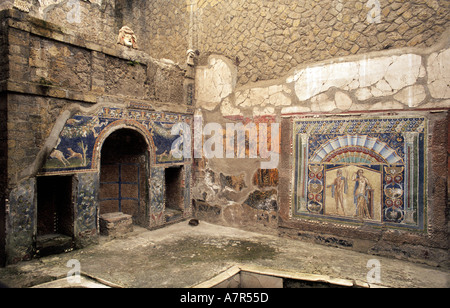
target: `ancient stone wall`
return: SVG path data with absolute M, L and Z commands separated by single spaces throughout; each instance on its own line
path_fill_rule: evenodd
M 186 0 L 168 1 L 154 1 L 96 0 L 91 1 L 77 0 L 13 0 L 1 2 L 0 9 L 8 9 L 15 8 L 43 21 L 57 25 L 66 32 L 77 34 L 80 38 L 98 42 L 116 42 L 118 32 L 123 26 L 127 26 L 134 30 L 137 38 L 139 49 L 157 59 L 169 59 L 177 63 L 184 64 L 186 57 L 186 52 L 192 44 L 190 37 L 194 35 L 192 31 L 190 4 Z
M 280 227 L 283 233 L 291 235 L 303 230 L 300 237 L 339 246 L 340 242 L 349 247 L 367 252 L 394 255 L 393 247 L 403 241 L 404 246 L 396 250 L 398 256 L 413 259 L 426 259 L 436 263 L 445 262 L 447 245 L 446 190 L 442 183 L 446 181 L 446 171 L 436 172 L 440 168 L 445 169 L 446 138 L 439 138 L 447 124 L 449 101 L 447 65 L 450 61 L 449 42 L 445 34 L 443 39 L 429 48 L 412 48 L 394 49 L 332 59 L 298 66 L 279 78 L 241 85 L 237 82 L 239 69 L 233 61 L 221 55 L 211 55 L 206 63 L 197 67 L 196 80 L 196 99 L 204 125 L 213 122 L 219 123 L 225 130 L 214 132 L 226 139 L 225 126 L 229 123 L 280 124 L 281 144 L 279 165 L 273 170 L 260 174 L 262 158 L 252 159 L 232 159 L 211 157 L 198 163 L 197 174 L 198 181 L 193 193 L 200 214 L 222 223 L 248 227 Z M 355 211 L 354 195 L 356 176 L 359 170 L 371 179 L 372 197 L 367 197 L 373 205 L 365 215 Z M 345 201 L 336 204 L 332 180 L 338 177 L 339 169 L 348 185 Z M 400 195 L 392 195 L 387 187 L 394 184 L 389 177 L 390 172 L 398 182 Z M 213 134 L 205 136 L 205 140 L 217 141 Z M 378 146 L 385 147 L 385 153 L 381 154 Z M 403 236 L 397 237 L 397 230 L 401 230 Z M 231 179 L 223 183 L 222 177 Z M 414 249 L 415 245 L 426 248 Z
M 38 19 L 20 10 L 8 10 L 1 13 L 4 17 L 0 39 L 5 42 L 0 52 L 6 55 L 8 70 L 3 70 L 1 89 L 0 116 L 1 121 L 0 150 L 2 154 L 0 186 L 2 190 L 2 213 L 6 213 L 7 217 L 0 217 L 7 235 L 1 237 L 6 240 L 6 257 L 8 263 L 32 258 L 36 252 L 35 247 L 37 225 L 36 218 L 37 187 L 36 178 L 43 175 L 71 177 L 74 208 L 73 234 L 75 247 L 83 247 L 97 241 L 97 219 L 99 179 L 99 149 L 111 130 L 126 128 L 135 129 L 148 137 L 148 145 L 152 144 L 150 156 L 153 164 L 160 163 L 162 170 L 175 162 L 169 154 L 173 137 L 165 126 L 185 120 L 192 111 L 192 106 L 186 104 L 184 95 L 185 71 L 170 60 L 159 61 L 152 58 L 146 53 L 116 43 L 118 32 L 107 31 L 114 39 L 109 41 L 89 40 L 83 33 Z M 163 204 L 154 204 L 161 210 L 157 213 L 148 209 L 145 213 L 158 215 L 152 226 L 157 226 L 166 223 Z M 186 189 L 190 190 L 190 168 L 183 180 Z M 186 209 L 185 214 L 190 215 L 190 202 L 185 201 Z M 177 160 L 175 164 L 183 164 L 183 160 Z M 151 225 L 149 216 L 146 224 Z M 184 192 L 188 199 L 190 192 Z M 143 201 L 146 207 L 151 205 Z M 158 195 L 159 200 L 165 199 Z
M 447 1 L 416 1 L 360 0 L 342 1 L 338 0 L 316 1 L 303 0 L 299 1 L 231 1 L 227 0 L 209 1 L 197 1 L 196 15 L 198 26 L 198 36 L 197 47 L 206 58 L 210 53 L 223 55 L 235 62 L 239 69 L 237 80 L 238 84 L 243 84 L 280 77 L 290 70 L 301 64 L 315 62 L 340 56 L 345 56 L 395 48 L 413 46 L 428 47 L 435 43 L 449 25 L 449 5 Z
M 78 35 L 84 39 L 95 41 L 107 41 L 111 42 L 117 39 L 118 30 L 123 26 L 115 24 L 115 19 L 116 13 L 114 0 L 93 0 L 89 1 L 79 0 L 11 0 L 4 3 L 2 9 L 9 9 L 14 8 L 26 13 L 47 23 L 55 24 L 66 32 Z
M 15 7 L 47 22 L 54 23 L 87 39 L 99 41 L 112 41 L 116 39 L 115 34 L 121 27 L 127 25 L 136 32 L 140 49 L 157 59 L 166 58 L 183 65 L 187 49 L 199 49 L 204 62 L 210 54 L 221 54 L 235 62 L 239 66 L 238 84 L 279 77 L 300 64 L 310 63 L 335 57 L 403 47 L 421 46 L 428 47 L 437 41 L 448 26 L 449 5 L 447 1 L 439 0 L 406 1 L 402 0 L 367 0 L 287 1 L 277 2 L 256 0 L 252 1 L 208 0 L 145 1 L 105 0 L 88 1 L 74 0 L 16 0 L 3 3 L 4 7 Z
M 36 222 L 26 218 L 35 216 L 35 177 L 40 171 L 49 174 L 76 173 L 77 190 L 81 192 L 75 207 L 81 218 L 76 223 L 78 243 L 89 243 L 96 232 L 94 226 L 96 202 L 92 188 L 98 181 L 94 159 L 81 167 L 49 156 L 54 149 L 67 156 L 69 145 L 81 138 L 83 151 L 89 143 L 92 158 L 109 131 L 105 127 L 133 127 L 152 140 L 155 131 L 160 141 L 150 173 L 150 227 L 164 224 L 164 170 L 167 163 L 182 163 L 173 160 L 167 128 L 177 121 L 193 124 L 189 116 L 194 113 L 202 126 L 217 123 L 204 137 L 207 145 L 217 143 L 212 153 L 228 153 L 231 157 L 196 157 L 193 170 L 186 164 L 185 179 L 187 185 L 192 172 L 197 185 L 184 191 L 186 217 L 191 214 L 190 199 L 194 201 L 196 213 L 200 218 L 235 226 L 278 232 L 291 236 L 337 246 L 442 264 L 446 262 L 448 227 L 445 156 L 448 146 L 445 136 L 448 126 L 450 54 L 448 35 L 450 8 L 447 0 L 406 1 L 400 0 L 255 1 L 210 0 L 144 1 L 16 0 L 2 2 L 0 8 L 16 8 L 5 12 L 0 37 L 2 45 L 0 64 L 9 68 L 0 72 L 2 96 L 0 114 L 7 126 L 0 140 L 6 140 L 0 150 L 8 153 L 8 180 L 6 194 L 13 206 L 7 239 L 10 259 L 14 261 L 31 257 Z M 255 125 L 257 136 L 268 136 L 256 142 L 257 150 L 251 154 L 251 134 L 242 138 L 247 149 L 219 142 L 226 134 L 227 124 Z M 117 44 L 118 32 L 125 24 L 134 30 L 139 48 L 135 50 Z M 194 80 L 185 78 L 187 49 L 199 50 Z M 336 198 L 338 170 L 348 185 L 344 204 Z M 267 140 L 267 151 L 280 158 L 275 167 L 262 167 L 267 161 L 260 147 Z M 356 195 L 356 182 L 367 185 L 367 194 Z M 194 148 L 203 139 L 194 136 Z
M 139 39 L 139 45 L 142 50 L 157 59 L 169 59 L 182 65 L 186 62 L 186 52 L 190 47 L 190 28 L 190 7 L 187 0 L 177 0 L 167 1 L 163 0 L 151 1 L 140 0 L 136 1 L 129 1 L 121 0 L 116 2 L 116 13 L 117 11 L 116 24 L 128 25 L 134 29 Z
M 7 172 L 7 154 L 8 156 L 7 147 L 7 134 L 6 125 L 7 121 L 6 98 L 6 94 L 0 94 L 0 266 L 4 266 L 5 262 L 5 240 L 6 236 L 5 232 L 6 212 L 6 202 Z
M 2 25 L 0 27 L 0 66 L 2 69 L 0 73 L 0 87 L 3 87 L 8 75 L 8 61 L 7 38 L 6 29 L 7 28 Z M 0 17 L 3 19 L 4 14 L 0 12 Z
M 4 266 L 5 262 L 5 243 L 6 203 L 7 172 L 7 147 L 8 149 L 7 140 L 7 95 L 3 92 L 8 72 L 7 53 L 6 27 L 4 25 L 0 25 L 0 97 L 0 266 Z
M 150 104 L 150 109 L 163 105 L 172 105 L 175 111 L 186 110 L 183 93 L 184 71 L 169 63 L 157 62 L 142 52 L 132 50 L 116 44 L 115 40 L 106 47 L 63 32 L 60 27 L 50 24 L 46 24 L 29 16 L 26 21 L 20 19 L 22 13 L 16 11 L 13 15 L 19 19 L 8 18 L 10 27 L 7 34 L 9 43 L 9 78 L 6 84 L 7 89 L 20 93 L 9 97 L 9 150 L 13 155 L 10 161 L 10 176 L 17 177 L 20 169 L 30 165 L 36 155 L 36 149 L 41 148 L 64 105 L 75 102 L 88 104 L 119 101 L 123 104 L 132 101 Z

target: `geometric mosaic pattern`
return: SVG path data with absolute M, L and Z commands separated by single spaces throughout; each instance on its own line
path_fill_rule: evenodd
M 353 118 L 336 120 L 330 119 L 295 119 L 293 123 L 294 160 L 293 183 L 293 216 L 308 219 L 330 220 L 342 223 L 357 224 L 364 223 L 380 226 L 421 230 L 425 229 L 426 201 L 425 197 L 426 181 L 426 140 L 427 122 L 425 118 L 373 117 L 375 118 Z

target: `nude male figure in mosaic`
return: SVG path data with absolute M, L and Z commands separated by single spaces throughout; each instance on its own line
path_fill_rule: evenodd
M 336 207 L 336 214 L 340 213 L 339 212 L 339 205 L 341 206 L 343 214 L 345 217 L 344 200 L 344 194 L 346 194 L 348 189 L 347 178 L 343 176 L 342 171 L 343 170 L 338 170 L 337 172 L 337 176 L 334 181 L 332 185 L 327 186 L 332 188 L 332 195 L 335 199 Z

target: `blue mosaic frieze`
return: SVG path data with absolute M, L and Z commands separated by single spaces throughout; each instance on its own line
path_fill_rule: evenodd
M 41 171 L 43 173 L 80 172 L 95 170 L 98 166 L 98 162 L 94 160 L 99 158 L 95 151 L 99 149 L 100 136 L 117 123 L 123 123 L 133 125 L 138 125 L 151 142 L 152 154 L 152 162 L 155 164 L 164 164 L 181 163 L 185 162 L 185 158 L 177 158 L 171 153 L 172 145 L 180 136 L 171 134 L 171 128 L 176 124 L 180 122 L 190 124 L 193 118 L 188 115 L 165 113 L 143 110 L 130 110 L 118 108 L 108 108 L 104 107 L 94 116 L 76 115 L 67 121 L 65 126 L 60 135 L 57 146 L 50 155 L 44 165 Z

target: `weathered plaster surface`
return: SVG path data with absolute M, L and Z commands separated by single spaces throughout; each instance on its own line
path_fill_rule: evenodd
M 432 97 L 435 98 L 450 98 L 450 48 L 442 51 L 431 54 L 428 59 L 428 87 Z
M 406 208 L 389 207 L 388 193 L 378 179 L 385 169 L 376 172 L 366 169 L 367 174 L 378 181 L 374 186 L 378 196 L 375 222 L 357 218 L 346 208 L 346 214 L 353 222 L 346 222 L 344 217 L 337 217 L 338 223 L 325 223 L 323 217 L 309 217 L 313 211 L 323 214 L 321 206 L 303 208 L 308 217 L 293 218 L 292 211 L 294 204 L 293 181 L 300 176 L 293 168 L 293 161 L 299 154 L 304 158 L 307 152 L 298 153 L 292 138 L 296 138 L 297 132 L 290 132 L 292 123 L 288 123 L 282 127 L 281 161 L 279 167 L 280 181 L 268 186 L 259 187 L 250 181 L 257 173 L 258 159 L 231 160 L 217 159 L 201 160 L 197 169 L 193 197 L 196 201 L 196 213 L 217 222 L 250 228 L 258 226 L 293 229 L 285 233 L 295 233 L 298 228 L 306 228 L 309 233 L 304 237 L 317 238 L 316 233 L 341 234 L 343 244 L 362 250 L 370 248 L 372 252 L 392 254 L 392 245 L 400 245 L 394 231 L 389 230 L 383 240 L 379 241 L 380 234 L 384 232 L 378 227 L 407 230 L 401 250 L 403 254 L 421 258 L 434 258 L 440 262 L 445 251 L 445 242 L 438 239 L 445 224 L 439 224 L 434 230 L 429 227 L 434 224 L 425 216 L 443 210 L 438 196 L 430 195 L 427 185 L 432 185 L 434 178 L 427 170 L 427 164 L 440 164 L 434 157 L 438 152 L 429 148 L 427 126 L 435 126 L 430 111 L 443 111 L 439 116 L 446 117 L 445 110 L 450 108 L 448 73 L 450 42 L 445 37 L 441 42 L 428 49 L 409 48 L 375 52 L 301 65 L 279 78 L 240 85 L 230 81 L 227 86 L 197 78 L 197 87 L 208 85 L 208 90 L 197 94 L 197 103 L 205 123 L 216 122 L 223 124 L 230 122 L 255 123 L 292 121 L 292 117 L 309 118 L 321 132 L 314 136 L 306 132 L 298 138 L 304 138 L 306 148 L 313 145 L 320 145 L 326 148 L 327 129 L 342 122 L 347 123 L 338 134 L 361 141 L 390 140 L 390 145 L 398 151 L 405 143 L 409 152 L 408 165 L 412 157 L 421 157 L 420 165 L 417 161 L 414 166 L 420 166 L 420 171 L 411 169 L 407 171 L 408 179 L 402 182 L 403 188 L 420 182 L 422 186 L 411 195 L 430 198 L 434 202 L 418 204 L 416 215 Z M 404 126 L 396 126 L 413 113 L 426 121 L 419 135 L 404 133 Z M 362 167 L 352 160 L 340 165 L 327 166 L 328 182 L 339 168 L 355 173 Z M 244 189 L 240 190 L 222 186 L 219 177 L 226 170 L 227 177 L 244 179 Z M 223 76 L 241 67 L 230 64 L 214 72 Z M 375 114 L 377 124 L 369 130 L 364 129 L 369 114 Z M 394 130 L 389 137 L 379 128 L 386 123 L 393 123 Z M 328 194 L 328 213 L 335 210 L 330 188 L 323 186 Z M 426 236 L 407 234 L 415 228 L 435 239 L 426 245 Z M 359 125 L 347 131 L 352 116 L 357 116 Z M 211 66 L 198 66 L 196 72 L 202 74 Z M 427 247 L 422 250 L 413 247 L 418 243 Z M 400 166 L 404 164 L 387 162 L 388 171 L 392 164 Z M 307 173 L 307 165 L 298 168 Z M 313 122 L 320 115 L 323 122 Z M 431 153 L 423 161 L 423 153 Z M 321 194 L 315 194 L 320 202 Z M 211 55 L 210 60 L 220 56 Z M 378 242 L 369 244 L 365 240 Z M 389 118 L 393 114 L 399 118 Z
M 450 107 L 446 99 L 450 98 L 450 78 L 448 66 L 450 65 L 450 48 L 440 46 L 438 50 L 425 52 L 415 49 L 381 52 L 346 58 L 338 58 L 334 60 L 297 68 L 283 79 L 255 83 L 236 88 L 231 72 L 237 69 L 223 64 L 210 67 L 198 67 L 197 72 L 197 86 L 197 98 L 199 106 L 210 112 L 218 106 L 223 117 L 249 115 L 256 116 L 299 113 L 338 112 L 372 110 L 407 110 L 411 108 L 432 108 L 434 103 L 436 108 Z M 216 64 L 215 56 L 211 56 L 209 60 Z
M 222 57 L 217 56 L 215 57 L 210 57 L 208 66 L 199 68 L 196 73 L 196 97 L 199 105 L 206 110 L 213 110 L 222 100 L 233 92 L 235 84 L 236 70 L 230 63 L 230 61 Z

